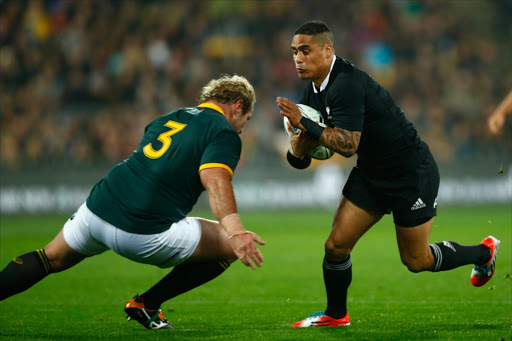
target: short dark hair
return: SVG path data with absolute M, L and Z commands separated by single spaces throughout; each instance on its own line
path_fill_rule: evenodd
M 308 21 L 300 26 L 295 30 L 294 35 L 308 35 L 320 38 L 318 41 L 324 44 L 329 43 L 334 46 L 334 37 L 332 33 L 327 24 L 322 21 Z
M 326 32 L 331 32 L 327 24 L 321 21 L 308 21 L 300 26 L 294 33 L 294 35 L 300 34 L 303 35 L 311 35 L 311 36 L 319 34 Z

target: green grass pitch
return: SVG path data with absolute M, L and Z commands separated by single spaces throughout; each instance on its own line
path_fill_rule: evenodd
M 512 320 L 512 214 L 510 206 L 440 207 L 431 236 L 431 242 L 454 240 L 462 244 L 476 244 L 490 234 L 502 240 L 495 277 L 484 287 L 474 289 L 469 282 L 470 265 L 446 272 L 412 274 L 400 263 L 392 220 L 388 215 L 365 235 L 353 251 L 353 281 L 349 293 L 349 308 L 352 325 L 344 328 L 290 328 L 290 324 L 325 308 L 325 294 L 322 277 L 323 246 L 330 229 L 332 212 L 307 210 L 260 212 L 240 212 L 247 228 L 256 231 L 268 244 L 262 248 L 265 259 L 263 267 L 253 271 L 237 262 L 222 276 L 199 288 L 163 304 L 164 315 L 177 327 L 173 330 L 149 331 L 134 322 L 126 323 L 123 304 L 136 293 L 144 291 L 170 271 L 131 262 L 118 256 L 111 251 L 84 261 L 68 271 L 50 276 L 27 291 L 0 303 L 0 340 L 295 340 L 510 340 Z M 16 256 L 43 247 L 60 229 L 67 217 L 2 217 L 0 223 L 0 269 Z

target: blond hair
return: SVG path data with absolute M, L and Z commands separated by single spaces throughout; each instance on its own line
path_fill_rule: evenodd
M 246 78 L 235 74 L 234 76 L 224 75 L 219 78 L 211 80 L 207 85 L 202 88 L 201 95 L 199 101 L 201 103 L 212 101 L 216 101 L 223 104 L 234 103 L 239 100 L 243 100 L 243 113 L 245 114 L 253 108 L 256 101 L 255 92 L 253 87 Z

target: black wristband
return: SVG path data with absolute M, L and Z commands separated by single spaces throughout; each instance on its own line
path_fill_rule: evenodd
M 305 117 L 302 117 L 300 121 L 300 122 L 304 128 L 306 128 L 307 132 L 305 132 L 316 140 L 320 139 L 321 136 L 325 128 L 322 127 L 316 123 L 309 119 Z
M 301 159 L 292 155 L 290 151 L 288 151 L 287 154 L 287 159 L 290 165 L 297 169 L 304 169 L 308 167 L 311 163 L 311 159 L 312 158 L 307 155 L 305 155 L 304 159 Z

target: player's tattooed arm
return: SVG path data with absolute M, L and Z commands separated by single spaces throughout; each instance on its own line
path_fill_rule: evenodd
M 346 157 L 349 157 L 356 153 L 360 140 L 361 135 L 361 131 L 351 131 L 340 128 L 325 128 L 320 138 L 320 144 Z

